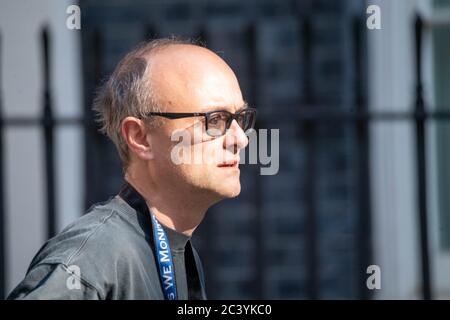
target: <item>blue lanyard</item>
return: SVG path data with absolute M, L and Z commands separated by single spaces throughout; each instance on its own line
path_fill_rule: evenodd
M 174 269 L 172 256 L 168 239 L 164 230 L 160 223 L 157 220 L 154 214 L 151 214 L 152 218 L 153 232 L 155 242 L 156 254 L 159 266 L 159 272 L 161 283 L 163 289 L 165 300 L 177 300 L 177 295 L 176 282 Z

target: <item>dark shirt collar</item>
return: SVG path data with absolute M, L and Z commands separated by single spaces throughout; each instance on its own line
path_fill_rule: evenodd
M 125 201 L 137 211 L 145 215 L 150 219 L 150 210 L 146 201 L 131 184 L 126 183 L 119 194 Z M 169 240 L 171 250 L 176 251 L 184 251 L 187 243 L 191 238 L 191 237 L 184 234 L 168 227 L 161 223 L 162 226 Z
M 187 243 L 191 238 L 191 237 L 184 234 L 168 227 L 162 224 L 161 225 L 164 229 L 169 240 L 171 250 L 174 251 L 184 251 Z

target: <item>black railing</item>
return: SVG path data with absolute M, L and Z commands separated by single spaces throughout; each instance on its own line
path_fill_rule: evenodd
M 55 203 L 56 199 L 55 190 L 55 178 L 56 170 L 54 170 L 55 164 L 54 157 L 55 153 L 54 136 L 54 120 L 51 90 L 51 74 L 50 63 L 51 59 L 50 52 L 50 38 L 48 28 L 45 28 L 42 33 L 42 43 L 44 67 L 43 92 L 43 121 L 45 148 L 45 158 L 46 186 L 47 190 L 46 194 L 47 206 L 47 237 L 50 238 L 54 236 L 56 232 L 56 226 Z
M 316 189 L 316 180 L 317 172 L 315 155 L 317 154 L 316 149 L 317 142 L 316 139 L 316 128 L 314 119 L 297 118 L 298 125 L 300 129 L 301 135 L 306 143 L 306 158 L 305 171 L 306 175 L 305 179 L 309 185 L 305 188 L 306 210 L 306 237 L 307 245 L 306 249 L 307 273 L 308 277 L 306 290 L 307 296 L 311 299 L 317 299 L 319 296 L 319 265 L 317 227 L 317 216 L 314 193 Z M 311 25 L 307 17 L 298 24 L 304 28 L 299 33 L 302 37 L 304 61 L 303 65 L 305 69 L 303 79 L 305 97 L 303 110 L 307 112 L 314 108 L 314 98 L 311 87 L 312 71 L 311 69 L 312 53 Z
M 429 243 L 428 232 L 427 194 L 426 155 L 425 120 L 421 119 L 420 115 L 425 113 L 425 105 L 423 97 L 422 70 L 422 38 L 423 26 L 422 19 L 418 16 L 415 22 L 415 47 L 416 53 L 415 58 L 416 64 L 416 91 L 415 112 L 417 116 L 415 121 L 416 127 L 417 177 L 417 189 L 419 221 L 421 252 L 422 286 L 423 294 L 423 298 L 427 300 L 432 299 L 430 273 Z

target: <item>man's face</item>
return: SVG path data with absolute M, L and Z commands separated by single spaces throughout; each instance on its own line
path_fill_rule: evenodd
M 162 126 L 151 131 L 151 142 L 154 153 L 153 168 L 153 175 L 170 190 L 183 190 L 187 192 L 199 192 L 216 200 L 237 196 L 240 192 L 239 151 L 249 143 L 247 137 L 234 119 L 226 134 L 218 137 L 210 137 L 205 130 L 205 118 L 200 116 L 180 119 L 164 119 Z M 233 113 L 244 108 L 245 104 L 236 77 L 229 67 L 218 57 L 205 49 L 191 46 L 180 45 L 168 52 L 160 54 L 152 63 L 152 81 L 158 101 L 163 101 L 163 112 L 208 112 L 218 110 L 226 110 Z M 188 160 L 180 164 L 174 162 L 174 153 L 182 152 L 184 156 L 189 155 Z

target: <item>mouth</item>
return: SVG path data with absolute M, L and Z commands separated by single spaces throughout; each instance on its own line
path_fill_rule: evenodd
M 231 161 L 227 161 L 222 163 L 217 166 L 220 168 L 238 168 L 238 165 L 239 161 L 237 160 L 233 160 Z

